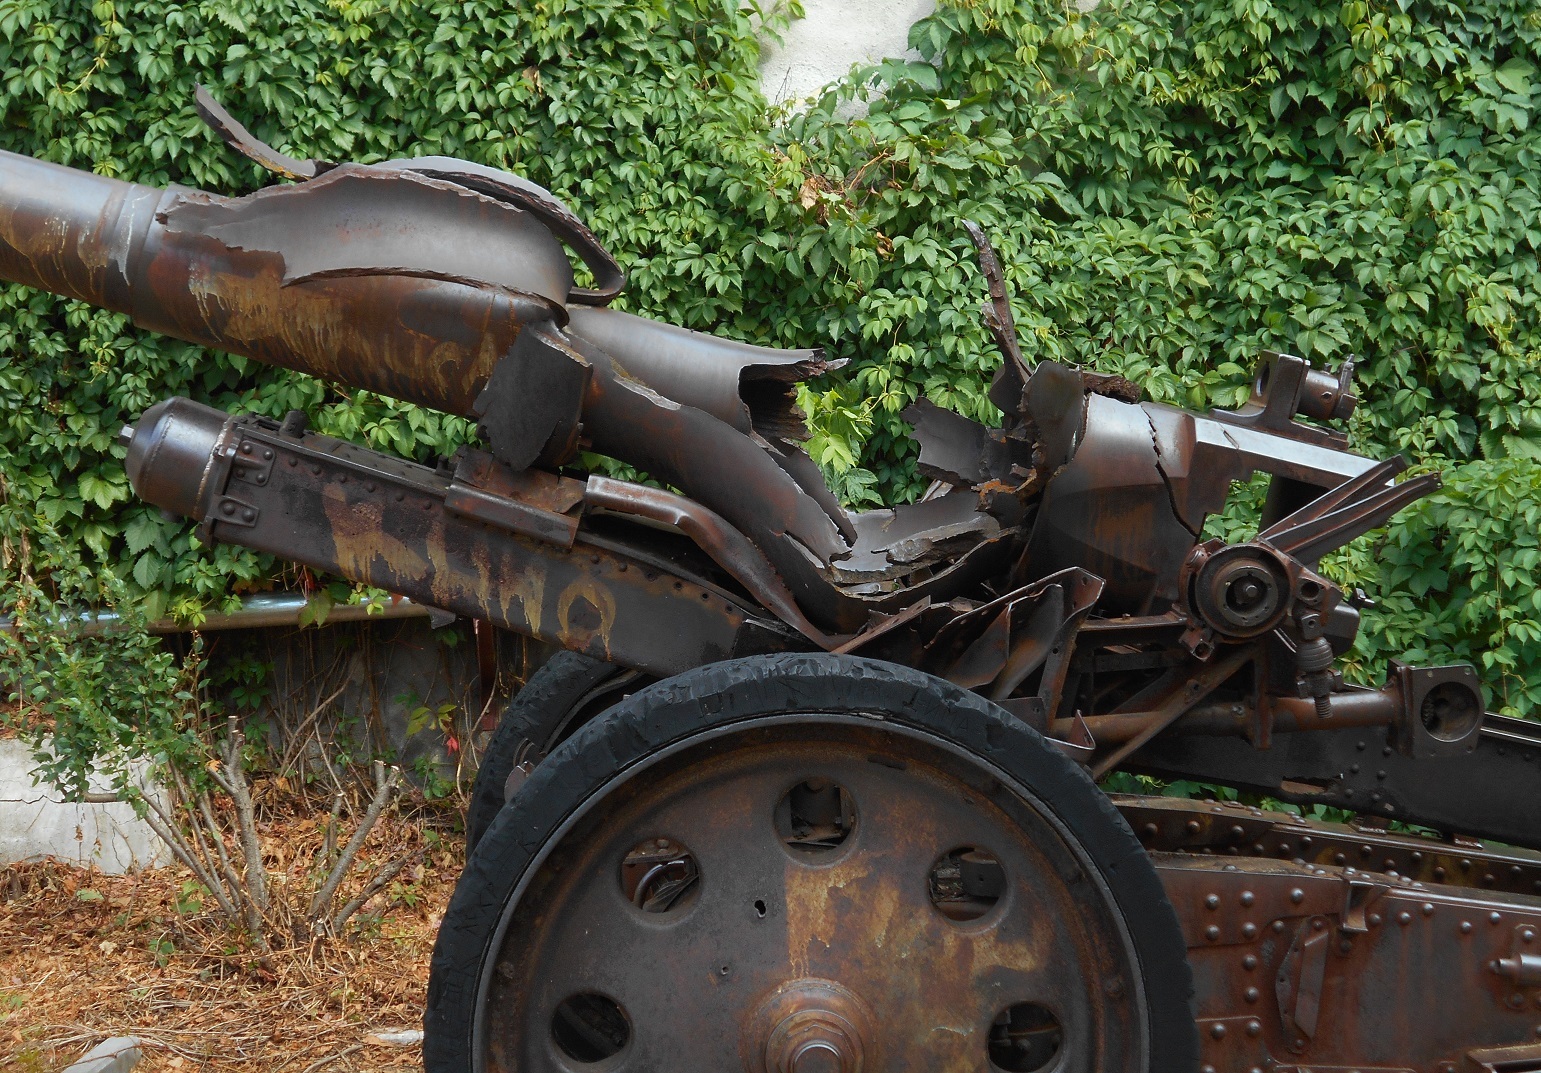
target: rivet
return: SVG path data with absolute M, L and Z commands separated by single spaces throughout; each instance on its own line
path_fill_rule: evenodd
M 1525 999 L 1523 995 L 1519 993 L 1514 993 L 1509 996 L 1508 1001 L 1508 1005 L 1514 1009 L 1521 1009 L 1525 1004 Z
M 1206 938 L 1212 941 L 1218 940 L 1220 936 L 1220 929 L 1216 925 L 1211 925 L 1205 929 Z
M 1211 1036 L 1217 1040 L 1224 1038 L 1226 1034 L 1226 1025 L 1217 1023 L 1211 1026 Z
M 271 449 L 264 449 L 262 453 L 262 458 L 265 460 L 272 460 L 274 454 Z
M 1247 922 L 1243 924 L 1242 933 L 1245 938 L 1253 938 L 1257 933 L 1257 926 L 1253 923 Z
M 1285 924 L 1283 920 L 1275 920 L 1271 926 L 1272 930 L 1276 933 L 1282 933 L 1285 929 Z
M 1435 908 L 1432 902 L 1424 902 L 1420 907 L 1424 916 L 1429 916 L 1433 914 Z
M 376 485 L 374 481 L 366 481 L 364 487 L 367 492 L 373 493 L 376 489 Z
M 1462 921 L 1459 926 L 1459 931 L 1463 934 L 1470 934 L 1473 929 L 1473 924 L 1469 921 Z
M 1255 1036 L 1259 1034 L 1261 1030 L 1261 1025 L 1259 1021 L 1252 1020 L 1247 1023 L 1247 1032 L 1249 1036 Z
M 1367 917 L 1367 923 L 1371 926 L 1377 926 L 1381 923 L 1382 919 L 1381 915 L 1378 913 L 1370 913 Z
M 1303 889 L 1297 887 L 1292 889 L 1289 896 L 1292 903 L 1297 904 L 1303 902 L 1305 895 Z
M 1249 907 L 1253 905 L 1255 900 L 1255 896 L 1253 892 L 1249 891 L 1244 891 L 1240 896 L 1240 904 L 1244 907 Z
M 1373 852 L 1373 847 L 1369 845 L 1362 845 L 1360 848 L 1360 855 L 1363 857 L 1369 857 Z
M 1494 911 L 1489 914 L 1489 920 L 1491 924 L 1496 925 L 1501 921 L 1501 913 Z
M 1379 769 L 1376 773 L 1376 778 L 1379 780 L 1383 780 L 1387 777 L 1387 773 L 1385 769 Z
M 1412 918 L 1411 913 L 1403 911 L 1398 914 L 1397 919 L 1400 924 L 1405 926 L 1411 922 Z
M 1146 840 L 1153 840 L 1159 832 L 1158 826 L 1152 822 L 1148 822 L 1141 827 L 1141 836 Z
M 1346 861 L 1346 857 L 1344 853 L 1340 852 L 1334 855 L 1333 860 L 1336 865 L 1343 866 Z
M 1211 893 L 1205 897 L 1205 904 L 1207 908 L 1212 910 L 1217 909 L 1220 903 L 1220 899 L 1217 894 Z
M 1260 994 L 1259 990 L 1255 987 L 1248 987 L 1244 994 L 1245 1001 L 1249 1003 L 1258 1001 Z
M 1258 959 L 1255 955 L 1247 954 L 1243 960 L 1243 967 L 1247 970 L 1253 970 L 1257 967 Z
M 1319 931 L 1325 929 L 1326 925 L 1325 921 L 1320 918 L 1315 918 L 1312 922 L 1313 929 Z
M 1188 834 L 1193 835 L 1197 835 L 1201 830 L 1201 826 L 1199 822 L 1195 820 L 1191 820 L 1186 824 L 1185 828 Z
M 1528 943 L 1533 941 L 1535 937 L 1535 930 L 1529 927 L 1527 927 L 1522 929 L 1520 933 L 1522 941 Z
M 255 511 L 248 509 L 242 512 L 242 517 L 244 521 L 251 522 L 255 520 L 256 516 Z
M 1239 825 L 1233 825 L 1229 832 L 1232 839 L 1239 840 L 1243 838 L 1245 834 L 1244 829 Z
M 1443 866 L 1436 866 L 1433 871 L 1433 876 L 1436 881 L 1443 881 L 1447 873 Z
M 248 442 L 243 442 L 240 446 L 241 453 L 249 455 L 252 453 L 252 445 Z

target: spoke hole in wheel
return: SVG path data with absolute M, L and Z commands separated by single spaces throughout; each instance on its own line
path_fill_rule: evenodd
M 579 993 L 564 999 L 557 1007 L 552 1017 L 551 1028 L 553 1042 L 562 1053 L 575 1062 L 589 1064 L 604 1061 L 624 1049 L 631 1039 L 631 1026 L 625 1011 L 612 999 L 595 993 Z
M 854 829 L 857 819 L 854 800 L 844 787 L 824 778 L 809 778 L 794 786 L 784 794 L 776 809 L 775 818 L 776 829 L 783 843 L 791 850 L 804 854 L 826 853 L 842 846 Z
M 1031 1073 L 1048 1068 L 1059 1053 L 1063 1043 L 1063 1031 L 1056 1016 L 1048 1008 L 1036 1003 L 1019 1003 L 1002 1011 L 991 1026 L 988 1039 L 988 1052 L 991 1068 L 1009 1073 Z
M 961 922 L 977 920 L 989 912 L 1005 893 L 1006 881 L 1004 866 L 989 851 L 971 846 L 965 846 L 953 850 L 939 858 L 932 867 L 929 877 L 929 893 L 933 906 L 948 919 Z
M 685 908 L 694 903 L 701 885 L 700 869 L 695 858 L 681 843 L 665 838 L 652 838 L 639 843 L 628 852 L 622 862 L 620 872 L 622 891 L 626 899 L 646 912 L 664 913 Z

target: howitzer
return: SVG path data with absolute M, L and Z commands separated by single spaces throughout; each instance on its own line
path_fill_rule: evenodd
M 989 395 L 1004 417 L 996 429 L 922 401 L 907 412 L 931 487 L 917 503 L 852 514 L 835 501 L 806 453 L 792 385 L 833 367 L 821 354 L 736 343 L 605 308 L 625 284 L 618 264 L 567 205 L 519 177 L 444 157 L 359 165 L 293 160 L 258 142 L 200 90 L 200 111 L 230 146 L 294 182 L 237 198 L 135 185 L 0 153 L 0 276 L 120 311 L 152 330 L 477 420 L 481 444 L 432 469 L 310 432 L 300 412 L 280 422 L 171 398 L 123 433 L 131 484 L 149 503 L 198 520 L 205 538 L 252 547 L 570 649 L 532 679 L 494 735 L 472 804 L 472 854 L 435 951 L 424 1056 L 433 1070 L 1273 1069 L 1541 1070 L 1541 857 L 1468 839 L 1541 849 L 1541 732 L 1488 714 L 1472 668 L 1395 666 L 1379 690 L 1346 685 L 1335 667 L 1359 629 L 1357 601 L 1317 569 L 1321 556 L 1374 529 L 1439 482 L 1351 452 L 1338 425 L 1355 408 L 1350 365 L 1332 374 L 1288 354 L 1263 354 L 1250 401 L 1234 412 L 1192 413 L 1148 401 L 1126 380 L 1021 355 L 1000 268 L 984 233 L 969 226 L 990 291 L 984 316 L 1003 358 Z M 1359 816 L 1352 827 L 1222 803 L 1104 796 L 1091 781 L 1118 770 L 1205 781 Z M 1236 544 L 1203 537 L 1234 485 L 1259 472 L 1272 480 L 1256 537 Z M 585 448 L 624 459 L 678 492 L 575 471 Z M 586 265 L 594 286 L 575 287 L 571 256 Z

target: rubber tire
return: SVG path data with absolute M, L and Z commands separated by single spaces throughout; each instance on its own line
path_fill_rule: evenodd
M 425 1019 L 424 1061 L 426 1073 L 472 1073 L 472 1034 L 482 968 L 505 908 L 527 867 L 566 818 L 628 768 L 676 742 L 710 728 L 767 715 L 797 712 L 866 714 L 925 731 L 962 747 L 1038 794 L 1081 845 L 1125 919 L 1147 988 L 1153 1072 L 1182 1073 L 1196 1069 L 1199 1056 L 1191 970 L 1178 920 L 1153 865 L 1128 825 L 1088 775 L 1029 727 L 981 697 L 914 669 L 857 657 L 797 654 L 749 657 L 698 668 L 639 691 L 582 727 L 544 761 L 488 828 L 457 885 L 439 931 L 432 959 Z
M 522 689 L 510 700 L 483 752 L 471 794 L 466 817 L 467 855 L 471 854 L 506 802 L 504 788 L 524 746 L 531 744 L 543 751 L 550 738 L 566 719 L 572 708 L 592 689 L 621 670 L 614 665 L 583 654 L 563 650 L 554 654 L 532 674 Z

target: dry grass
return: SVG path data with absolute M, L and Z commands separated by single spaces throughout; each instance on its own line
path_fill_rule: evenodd
M 179 866 L 131 876 L 109 877 L 48 862 L 0 868 L 0 1070 L 39 1073 L 61 1069 L 103 1038 L 137 1034 L 149 1044 L 141 1073 L 260 1070 L 264 1073 L 346 1073 L 420 1069 L 420 1049 L 371 1043 L 372 1032 L 419 1028 L 433 937 L 462 862 L 459 836 L 434 817 L 383 818 L 361 854 L 364 869 L 351 880 L 360 886 L 371 867 L 416 846 L 424 849 L 423 859 L 365 907 L 345 937 L 306 949 L 280 951 L 270 973 L 199 904 L 191 874 Z M 298 807 L 262 825 L 270 869 L 297 883 L 320 841 L 324 819 Z

